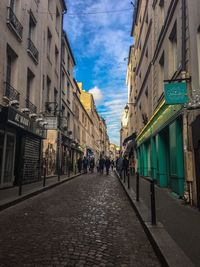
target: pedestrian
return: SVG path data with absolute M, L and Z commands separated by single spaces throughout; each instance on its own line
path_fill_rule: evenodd
M 94 171 L 95 163 L 93 156 L 90 160 L 89 166 L 90 164 L 90 170 L 92 174 Z
M 105 161 L 106 174 L 108 175 L 109 174 L 109 170 L 110 168 L 111 162 L 108 156 Z
M 132 154 L 130 158 L 129 163 L 130 171 L 131 175 L 134 175 L 135 173 L 135 158 L 133 154 Z
M 81 156 L 80 156 L 77 161 L 78 171 L 80 173 L 81 173 L 82 167 L 82 160 Z
M 123 159 L 121 155 L 120 154 L 119 158 L 117 158 L 116 162 L 116 166 L 117 172 L 118 172 L 121 179 L 122 179 L 122 175 L 123 165 Z
M 114 160 L 111 160 L 111 168 L 113 172 L 114 164 Z
M 100 171 L 99 166 L 99 158 L 96 162 L 97 173 L 98 172 Z
M 84 173 L 87 173 L 88 164 L 88 160 L 84 155 L 83 162 L 83 169 Z
M 123 167 L 124 173 L 124 177 L 128 176 L 128 172 L 129 164 L 128 156 L 126 155 L 125 154 L 123 161 Z
M 99 161 L 99 166 L 100 174 L 103 174 L 105 161 L 103 157 L 101 155 Z

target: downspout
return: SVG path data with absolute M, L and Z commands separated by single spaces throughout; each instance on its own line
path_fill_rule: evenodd
M 187 106 L 184 107 L 183 116 L 183 139 L 184 151 L 184 155 L 185 175 L 186 173 L 185 181 L 186 181 L 184 193 L 184 199 L 185 199 L 187 203 L 188 201 L 192 207 L 193 202 L 192 185 L 191 177 L 188 177 L 189 171 L 187 168 L 188 164 L 187 164 L 189 152 L 188 149 L 188 119 Z M 182 78 L 186 78 L 187 76 L 186 63 L 186 0 L 182 0 Z
M 60 75 L 59 88 L 58 113 L 58 119 L 57 126 L 58 130 L 57 143 L 57 169 L 58 181 L 60 181 L 61 169 L 61 138 L 62 140 L 61 131 L 61 114 L 62 90 L 62 62 L 63 52 L 62 48 L 63 34 L 63 18 L 65 13 L 66 15 L 66 11 L 65 9 L 63 13 L 62 11 L 61 24 L 61 35 L 60 52 Z

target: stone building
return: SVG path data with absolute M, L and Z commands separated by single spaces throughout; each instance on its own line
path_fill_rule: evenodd
M 178 0 L 174 1 L 154 0 L 137 0 L 133 14 L 132 36 L 134 36 L 134 45 L 130 47 L 128 70 L 128 83 L 129 97 L 128 102 L 130 102 L 128 111 L 129 123 L 129 133 L 136 131 L 137 135 L 137 146 L 138 168 L 141 175 L 153 177 L 161 187 L 169 187 L 171 190 L 191 203 L 200 206 L 199 167 L 199 149 L 198 140 L 200 140 L 199 132 L 199 108 L 200 104 L 199 77 L 199 35 L 199 1 Z
M 40 179 L 42 141 L 45 137 L 45 128 L 46 122 L 43 115 L 45 103 L 51 96 L 50 87 L 59 89 L 60 56 L 56 59 L 55 54 L 60 51 L 61 44 L 62 24 L 62 15 L 66 8 L 64 1 L 50 1 L 27 0 L 28 1 L 2 0 L 0 4 L 1 29 L 0 34 L 0 103 L 2 107 L 0 114 L 0 187 L 11 186 L 15 184 L 29 183 Z M 59 77 L 55 80 L 56 70 Z

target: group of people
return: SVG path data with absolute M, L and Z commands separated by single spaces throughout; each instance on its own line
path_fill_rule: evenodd
M 129 168 L 132 176 L 133 175 L 135 171 L 135 160 L 134 155 L 131 155 L 129 159 L 128 156 L 129 155 L 124 155 L 124 157 L 120 156 L 120 157 L 116 159 L 116 168 L 118 172 L 120 175 L 121 176 L 123 171 L 124 171 L 124 175 L 127 176 L 128 174 Z
M 95 164 L 98 172 L 101 174 L 103 174 L 105 168 L 107 176 L 109 173 L 110 167 L 111 167 L 113 171 L 114 165 L 114 161 L 109 158 L 110 157 L 106 157 L 100 156 L 100 158 L 96 161 L 96 165 L 94 157 L 88 157 L 84 156 L 83 158 L 79 157 L 79 158 L 77 161 L 77 163 L 78 171 L 81 172 L 83 168 L 83 172 L 86 173 L 88 172 L 88 170 L 92 173 L 94 172 Z
M 83 168 L 83 172 L 87 174 L 88 170 L 92 173 L 94 172 L 94 171 L 95 165 L 98 173 L 103 174 L 105 168 L 107 176 L 109 174 L 110 168 L 113 170 L 115 166 L 119 174 L 122 175 L 122 171 L 124 171 L 124 175 L 127 176 L 130 169 L 131 174 L 134 174 L 135 168 L 135 160 L 134 155 L 133 155 L 128 158 L 128 157 L 126 154 L 124 157 L 120 156 L 120 157 L 115 160 L 117 161 L 112 160 L 111 161 L 109 157 L 105 157 L 101 156 L 100 157 L 95 163 L 95 159 L 92 155 L 92 157 L 88 157 L 84 156 L 84 158 L 82 158 L 80 157 L 77 161 L 78 171 L 81 172 Z

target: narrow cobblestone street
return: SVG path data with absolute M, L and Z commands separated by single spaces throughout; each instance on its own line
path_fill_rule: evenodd
M 31 266 L 96 266 L 115 267 L 119 266 L 123 267 L 134 266 L 161 266 L 128 199 L 116 177 L 113 174 L 108 176 L 94 173 L 81 176 L 64 184 L 23 202 L 0 213 L 0 267 Z

